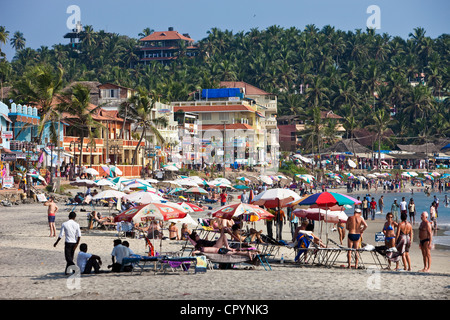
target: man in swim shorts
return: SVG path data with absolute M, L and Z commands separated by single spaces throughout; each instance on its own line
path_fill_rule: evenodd
M 348 231 L 348 247 L 354 249 L 359 249 L 360 245 L 361 236 L 366 228 L 367 228 L 367 224 L 361 215 L 361 209 L 355 209 L 354 216 L 349 217 L 346 223 L 346 228 Z M 351 250 L 348 253 L 348 268 L 351 268 Z M 355 269 L 359 268 L 358 267 L 358 253 L 356 253 L 355 258 Z
M 425 210 L 421 215 L 421 223 L 419 227 L 419 238 L 420 242 L 419 246 L 422 252 L 423 258 L 424 268 L 420 272 L 427 272 L 430 270 L 431 260 L 431 253 L 432 233 L 432 229 L 431 224 L 428 220 L 428 214 Z

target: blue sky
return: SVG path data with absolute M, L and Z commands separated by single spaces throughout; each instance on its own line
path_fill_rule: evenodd
M 377 5 L 380 9 L 380 28 L 377 32 L 407 38 L 409 33 L 416 27 L 424 27 L 427 35 L 434 38 L 444 33 L 450 33 L 450 20 L 448 14 L 450 7 L 450 0 L 328 0 L 219 0 L 174 0 L 164 1 L 146 0 L 110 1 L 98 0 L 4 0 L 1 6 L 0 17 L 0 25 L 6 26 L 11 38 L 15 31 L 23 31 L 27 46 L 36 49 L 43 45 L 50 47 L 55 44 L 69 42 L 62 37 L 68 30 L 66 23 L 70 15 L 66 12 L 69 5 L 77 5 L 80 9 L 82 25 L 93 25 L 94 30 L 104 30 L 134 37 L 146 27 L 159 31 L 172 27 L 181 33 L 189 33 L 192 38 L 199 40 L 207 36 L 207 31 L 214 27 L 236 31 L 247 31 L 256 27 L 262 30 L 274 24 L 286 28 L 293 26 L 302 29 L 308 24 L 314 24 L 320 28 L 328 24 L 342 30 L 365 29 L 367 20 L 372 14 L 366 12 L 369 5 Z M 7 55 L 8 60 L 12 59 L 14 52 L 9 43 L 0 47 Z

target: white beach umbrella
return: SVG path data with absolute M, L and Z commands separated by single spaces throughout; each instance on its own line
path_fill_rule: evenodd
M 348 161 L 348 165 L 352 168 L 356 168 L 356 163 L 353 161 L 349 159 Z
M 123 192 L 122 192 L 114 190 L 106 190 L 99 193 L 93 197 L 93 200 L 104 199 L 111 198 L 115 198 L 120 199 L 124 196 L 127 195 Z
M 273 184 L 273 181 L 269 176 L 265 175 L 260 175 L 259 177 L 260 181 L 266 184 L 271 185 Z
M 298 194 L 293 191 L 289 189 L 277 188 L 273 188 L 262 192 L 256 196 L 253 200 L 251 204 L 258 205 L 263 205 L 270 208 L 277 207 L 277 206 L 284 207 L 289 203 L 295 201 L 302 199 Z
M 85 171 L 85 173 L 90 174 L 94 176 L 98 176 L 99 174 L 99 172 L 93 168 L 87 168 Z
M 155 202 L 167 202 L 167 200 L 156 194 L 156 193 L 144 191 L 139 191 L 141 192 L 136 192 L 123 196 L 123 199 L 126 199 L 130 201 L 139 203 L 144 204 Z

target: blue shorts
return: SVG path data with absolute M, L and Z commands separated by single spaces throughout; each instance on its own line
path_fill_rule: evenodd
M 348 237 L 348 239 L 352 241 L 358 241 L 360 238 L 360 234 L 350 234 L 349 232 Z
M 50 223 L 51 222 L 55 222 L 55 215 L 48 215 L 48 222 Z

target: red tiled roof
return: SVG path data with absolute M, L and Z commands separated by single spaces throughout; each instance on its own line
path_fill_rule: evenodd
M 253 129 L 251 125 L 239 123 L 235 123 L 233 124 L 225 124 L 225 129 L 228 130 L 235 130 L 240 129 L 244 130 L 248 129 L 251 130 Z M 223 124 L 214 124 L 206 125 L 202 124 L 201 126 L 201 130 L 203 131 L 208 130 L 223 130 Z
M 156 31 L 154 32 L 148 36 L 141 39 L 139 40 L 142 41 L 152 41 L 171 40 L 184 40 L 192 42 L 194 42 L 194 40 L 185 36 L 181 34 L 177 31 Z
M 245 88 L 245 94 L 248 95 L 270 95 L 272 94 L 265 91 L 247 83 L 242 81 L 221 81 L 219 85 L 221 86 L 219 87 L 232 88 Z
M 199 105 L 195 106 L 174 106 L 174 112 L 184 110 L 182 111 L 189 112 L 207 112 L 228 111 L 255 112 L 255 111 L 252 107 L 243 105 Z

